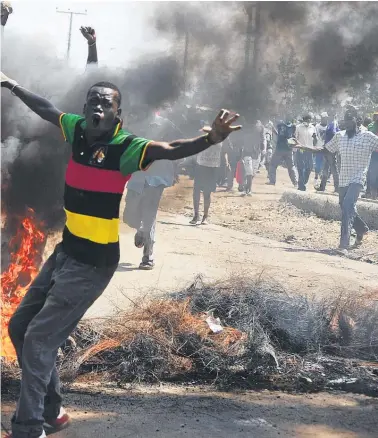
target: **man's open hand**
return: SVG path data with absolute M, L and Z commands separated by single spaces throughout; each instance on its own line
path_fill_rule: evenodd
M 10 2 L 8 1 L 1 1 L 1 25 L 4 26 L 6 25 L 8 19 L 10 14 L 12 14 L 13 10 L 13 9 Z
M 230 133 L 240 130 L 242 127 L 241 125 L 233 126 L 232 127 L 232 123 L 236 121 L 239 117 L 239 114 L 235 114 L 235 113 L 230 116 L 230 111 L 222 109 L 217 116 L 212 125 L 211 129 L 209 133 L 209 138 L 212 143 L 219 143 L 223 141 L 228 137 Z
M 80 29 L 81 32 L 88 42 L 88 44 L 92 44 L 96 42 L 96 38 L 95 29 L 91 27 L 86 27 L 82 26 Z

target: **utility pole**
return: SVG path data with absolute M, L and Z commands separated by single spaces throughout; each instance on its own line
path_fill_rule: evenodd
M 56 13 L 70 14 L 69 30 L 68 35 L 67 54 L 67 60 L 69 59 L 71 44 L 72 29 L 73 15 L 87 15 L 87 10 L 84 11 L 86 12 L 79 12 L 71 11 L 70 9 L 66 10 L 58 10 L 58 8 L 56 8 Z

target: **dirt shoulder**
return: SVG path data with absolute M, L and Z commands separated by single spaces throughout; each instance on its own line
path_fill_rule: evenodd
M 231 437 L 288 438 L 311 438 L 315 437 L 328 438 L 375 438 L 378 425 L 378 400 L 363 396 L 323 393 L 303 395 L 295 395 L 266 391 L 257 392 L 245 391 L 238 393 L 215 392 L 210 388 L 185 388 L 162 385 L 158 387 L 144 387 L 127 390 L 102 387 L 93 383 L 89 385 L 76 385 L 75 391 L 65 395 L 65 404 L 74 421 L 72 428 L 54 435 L 57 438 L 113 437 L 117 438 L 136 437 L 144 438 L 151 437 L 177 438 L 181 437 L 206 438 L 212 437 L 227 438 Z M 8 424 L 14 405 L 4 400 L 2 406 L 3 420 Z

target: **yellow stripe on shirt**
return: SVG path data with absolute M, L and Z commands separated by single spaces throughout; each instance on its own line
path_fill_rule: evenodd
M 115 243 L 119 240 L 118 233 L 119 235 L 119 219 L 106 219 L 74 213 L 65 209 L 66 217 L 67 215 L 66 225 L 69 231 L 74 235 L 80 238 L 86 239 L 96 243 L 102 244 Z
M 59 123 L 63 136 L 65 141 L 67 141 L 67 140 L 63 127 L 62 123 L 62 119 L 65 114 L 66 113 L 62 113 L 59 117 Z
M 138 166 L 140 170 L 147 170 L 150 166 L 150 164 L 146 165 L 148 166 L 143 167 L 143 162 L 145 158 L 146 152 L 146 151 L 148 147 L 152 142 L 151 140 L 150 142 L 146 144 L 142 152 L 140 159 L 139 164 Z

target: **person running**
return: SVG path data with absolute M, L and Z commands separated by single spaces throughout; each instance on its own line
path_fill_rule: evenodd
M 296 128 L 292 121 L 292 117 L 286 116 L 286 122 L 282 121 L 277 124 L 277 134 L 276 148 L 273 154 L 269 170 L 269 180 L 268 185 L 276 185 L 276 178 L 277 168 L 283 161 L 286 164 L 291 181 L 294 187 L 297 187 L 297 177 L 293 157 L 293 151 L 288 142 L 289 139 L 294 137 Z
M 207 225 L 208 221 L 209 211 L 211 203 L 211 194 L 216 191 L 218 173 L 221 162 L 222 153 L 226 152 L 222 143 L 218 143 L 198 154 L 194 171 L 193 202 L 194 215 L 192 220 L 190 222 L 191 225 Z M 204 213 L 201 221 L 199 212 L 201 192 L 203 193 L 204 203 Z M 228 168 L 229 168 L 228 159 L 226 154 L 225 161 Z M 204 126 L 202 130 L 207 131 L 208 127 Z
M 306 191 L 306 186 L 313 168 L 313 153 L 309 150 L 304 150 L 298 149 L 296 152 L 296 161 L 298 173 L 298 190 L 302 191 Z M 309 113 L 303 116 L 303 122 L 297 126 L 295 135 L 298 142 L 307 148 L 310 149 L 317 144 L 318 139 L 315 126 L 311 122 L 313 118 L 313 114 Z
M 252 183 L 253 179 L 257 172 L 261 161 L 261 157 L 262 151 L 266 151 L 266 144 L 265 129 L 261 121 L 257 120 L 252 128 L 249 133 L 245 134 L 248 142 L 247 144 L 243 149 L 243 156 L 242 163 L 243 161 L 245 183 L 244 184 L 244 191 L 242 192 L 242 196 L 251 196 L 252 187 Z
M 168 160 L 159 160 L 152 164 L 147 170 L 135 172 L 127 184 L 127 190 L 125 206 L 123 214 L 123 222 L 137 231 L 134 238 L 134 243 L 137 248 L 143 248 L 143 257 L 138 269 L 151 270 L 155 267 L 154 256 L 154 251 L 156 220 L 159 204 L 165 188 L 170 187 L 174 184 L 175 174 L 175 162 Z M 180 132 L 170 120 L 157 115 L 151 125 L 153 137 L 158 140 L 169 139 L 175 138 Z
M 12 419 L 12 433 L 7 438 L 40 438 L 46 436 L 45 427 L 48 434 L 69 426 L 69 417 L 62 409 L 62 400 L 56 361 L 57 351 L 77 325 L 87 310 L 104 291 L 116 271 L 120 255 L 120 249 L 118 232 L 120 203 L 126 182 L 135 171 L 147 169 L 153 162 L 160 160 L 175 160 L 199 153 L 225 140 L 230 133 L 242 127 L 231 125 L 238 117 L 237 113 L 231 116 L 229 111 L 223 110 L 218 114 L 207 134 L 194 139 L 174 141 L 170 143 L 151 141 L 131 134 L 122 128 L 121 109 L 122 96 L 118 87 L 110 82 L 99 82 L 89 88 L 84 107 L 84 115 L 68 114 L 58 109 L 48 100 L 35 94 L 1 73 L 1 87 L 8 89 L 36 114 L 61 129 L 64 138 L 72 147 L 72 155 L 67 166 L 64 197 L 66 220 L 62 240 L 42 267 L 9 323 L 9 334 L 15 349 L 22 372 L 21 389 L 16 411 Z
M 357 110 L 350 106 L 344 114 L 345 131 L 338 132 L 325 146 L 325 149 L 332 153 L 339 153 L 341 157 L 341 163 L 339 187 L 339 202 L 342 212 L 340 242 L 339 248 L 347 251 L 350 247 L 350 240 L 352 228 L 355 230 L 356 234 L 355 246 L 359 246 L 362 242 L 364 236 L 369 231 L 368 227 L 358 214 L 356 205 L 360 194 L 365 184 L 367 172 L 371 159 L 372 153 L 378 151 L 378 137 L 369 131 L 362 131 L 357 125 L 358 115 Z

